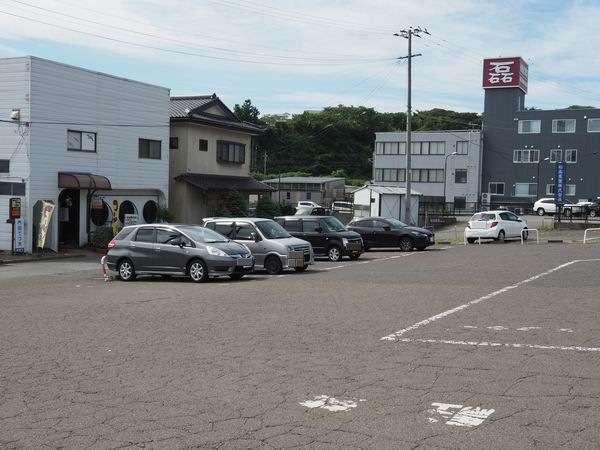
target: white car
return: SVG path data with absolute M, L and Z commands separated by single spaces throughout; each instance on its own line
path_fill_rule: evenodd
M 331 211 L 333 212 L 348 213 L 352 213 L 353 211 L 353 203 L 351 202 L 339 201 L 334 201 L 331 206 Z
M 502 210 L 500 211 L 494 211 L 480 212 L 473 215 L 468 222 L 465 232 L 465 237 L 469 243 L 473 243 L 480 238 L 483 239 L 491 239 L 503 242 L 506 238 L 520 238 L 522 231 L 528 228 L 527 222 L 511 212 Z M 523 239 L 527 239 L 528 234 L 526 231 L 523 235 Z
M 321 206 L 312 201 L 308 201 L 300 201 L 297 203 L 297 207 L 317 207 Z
M 544 198 L 537 200 L 534 204 L 533 210 L 537 215 L 542 216 L 546 214 L 555 214 L 557 211 L 556 203 L 554 198 Z M 569 216 L 572 214 L 577 214 L 582 212 L 584 205 L 575 204 L 568 200 L 565 200 L 563 207 L 563 215 Z

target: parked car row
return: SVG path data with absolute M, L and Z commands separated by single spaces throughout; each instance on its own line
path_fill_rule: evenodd
M 598 202 L 590 201 L 581 201 L 577 203 L 574 203 L 566 199 L 561 212 L 567 217 L 572 215 L 575 216 L 585 215 L 591 217 L 595 217 L 599 215 L 600 211 L 600 206 Z M 534 204 L 533 209 L 536 214 L 540 216 L 556 214 L 558 209 L 554 198 L 544 198 L 537 200 Z
M 206 218 L 201 225 L 150 224 L 126 226 L 109 242 L 106 262 L 109 270 L 116 272 L 123 281 L 134 280 L 137 275 L 187 276 L 196 282 L 205 282 L 211 277 L 227 276 L 233 279 L 240 279 L 246 274 L 257 270 L 265 270 L 270 274 L 278 274 L 287 269 L 303 272 L 314 263 L 314 256 L 325 256 L 332 261 L 339 261 L 345 256 L 355 260 L 365 251 L 371 248 L 398 247 L 403 251 L 422 250 L 435 243 L 434 234 L 429 230 L 408 226 L 397 220 L 378 217 L 358 219 L 350 223 L 348 229 L 334 216 L 281 216 L 275 220 L 258 218 Z

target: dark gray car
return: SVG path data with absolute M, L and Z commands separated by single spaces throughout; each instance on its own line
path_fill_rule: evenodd
M 210 277 L 228 276 L 234 279 L 241 279 L 245 274 L 253 271 L 255 259 L 246 245 L 237 243 L 210 229 L 192 225 L 153 224 L 155 225 L 138 225 L 125 227 L 108 245 L 107 263 L 109 270 L 116 271 L 121 279 L 125 281 L 133 280 L 139 274 L 181 275 L 188 276 L 195 282 L 205 282 Z

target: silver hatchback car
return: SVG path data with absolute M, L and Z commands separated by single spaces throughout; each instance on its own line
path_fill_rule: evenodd
M 120 278 L 125 281 L 133 280 L 139 274 L 181 275 L 188 276 L 195 282 L 205 282 L 210 277 L 228 276 L 234 279 L 241 279 L 245 274 L 253 271 L 255 260 L 247 246 L 233 241 L 210 229 L 193 225 L 154 224 L 130 226 L 123 228 L 108 245 L 107 261 L 108 269 L 117 272 Z

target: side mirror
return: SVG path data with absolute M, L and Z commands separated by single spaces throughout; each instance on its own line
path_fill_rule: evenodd
M 517 218 L 517 222 L 522 222 L 524 221 L 520 218 Z
M 251 236 L 254 241 L 255 242 L 259 242 L 260 240 L 260 238 L 257 233 L 253 232 L 252 231 Z

